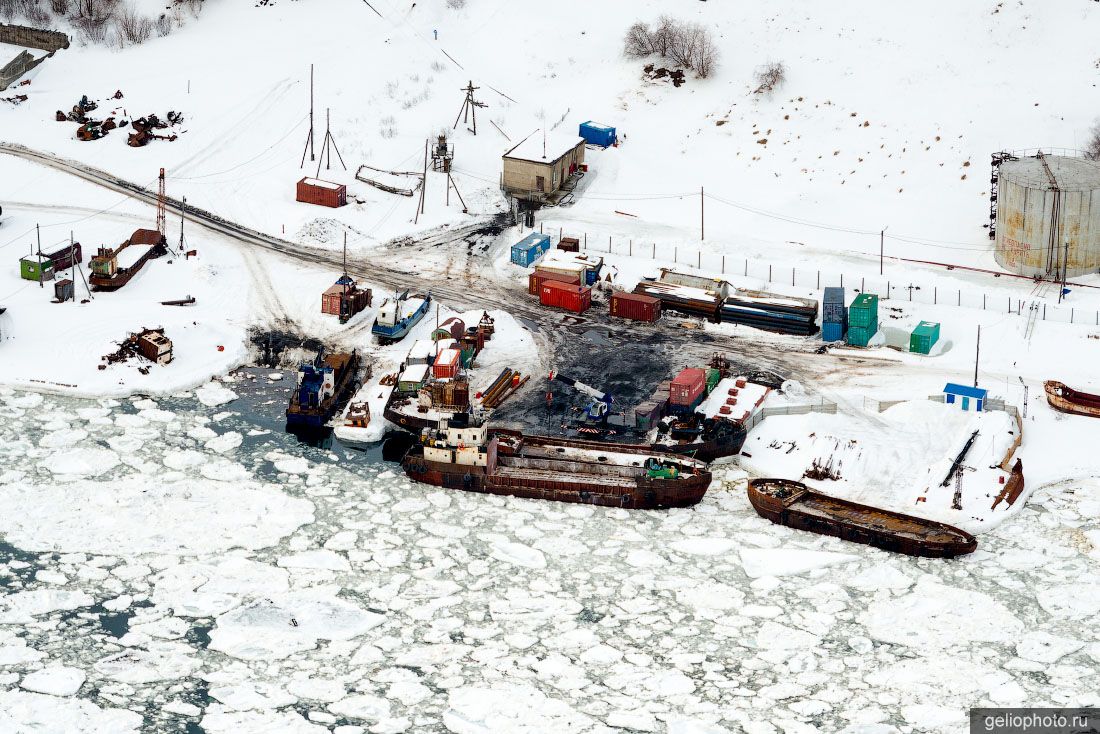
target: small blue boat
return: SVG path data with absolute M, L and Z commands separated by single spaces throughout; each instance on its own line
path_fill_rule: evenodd
M 301 364 L 298 372 L 297 383 L 286 412 L 287 430 L 322 430 L 336 412 L 340 410 L 358 384 L 357 377 L 360 365 L 360 358 L 357 350 L 349 353 L 320 354 L 314 362 Z
M 385 301 L 379 308 L 375 323 L 372 328 L 372 334 L 378 338 L 381 344 L 388 344 L 399 341 L 422 319 L 429 309 L 431 301 L 430 291 L 423 295 L 418 294 L 410 296 L 407 290 Z

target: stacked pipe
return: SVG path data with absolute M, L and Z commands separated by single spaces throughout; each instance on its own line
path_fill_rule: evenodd
M 658 299 L 661 303 L 662 310 L 669 310 L 692 315 L 701 316 L 712 321 L 718 321 L 721 302 L 719 297 L 711 292 L 696 288 L 654 281 L 643 280 L 637 284 L 633 292 Z
M 738 290 L 734 295 L 725 299 L 719 311 L 722 322 L 748 325 L 759 329 L 793 335 L 808 336 L 817 332 L 818 302 L 805 299 L 777 295 L 756 291 Z

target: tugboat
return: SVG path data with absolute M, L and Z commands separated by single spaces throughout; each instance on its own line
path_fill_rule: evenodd
M 372 327 L 372 334 L 377 337 L 382 345 L 392 344 L 404 338 L 412 327 L 420 321 L 428 311 L 431 301 L 431 292 L 422 295 L 418 294 L 411 296 L 407 290 L 383 302 L 379 309 L 375 323 Z
M 539 436 L 525 436 L 516 430 L 490 429 L 474 416 L 462 413 L 432 429 L 424 429 L 419 443 L 410 447 L 401 464 L 409 478 L 441 487 L 492 494 L 634 509 L 658 509 L 696 505 L 703 497 L 712 478 L 703 462 L 654 452 L 648 447 L 616 445 Z
M 977 548 L 977 540 L 967 532 L 946 524 L 868 506 L 816 493 L 802 483 L 781 479 L 768 478 L 749 480 L 748 499 L 758 514 L 774 523 L 869 545 L 885 550 L 914 556 L 934 558 L 950 558 L 971 553 Z
M 138 273 L 149 260 L 166 255 L 168 251 L 165 236 L 157 230 L 137 229 L 130 238 L 115 249 L 100 247 L 97 254 L 90 261 L 91 274 L 89 278 L 90 285 L 97 291 L 113 291 L 122 288 Z M 135 258 L 129 255 L 137 252 L 141 246 L 149 246 Z
M 317 430 L 323 428 L 346 401 L 355 388 L 361 359 L 357 351 L 347 353 L 320 354 L 313 362 L 302 364 L 298 370 L 297 383 L 286 412 L 287 430 Z

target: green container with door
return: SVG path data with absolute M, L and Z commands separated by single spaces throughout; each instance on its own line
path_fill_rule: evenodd
M 926 355 L 930 353 L 931 349 L 938 341 L 940 334 L 940 324 L 935 322 L 922 321 L 911 333 L 909 347 L 910 351 Z
M 868 327 L 862 327 L 850 326 L 846 335 L 847 343 L 852 346 L 867 347 L 870 341 L 878 331 L 877 323 Z
M 40 263 L 38 258 L 24 258 L 20 260 L 20 269 L 21 277 L 26 280 L 37 281 L 50 281 L 54 279 L 54 266 L 52 261 L 47 259 L 42 259 Z
M 849 317 L 848 322 L 849 328 L 854 327 L 868 328 L 874 326 L 877 331 L 878 319 L 878 296 L 874 294 L 862 293 L 856 297 L 848 309 Z
M 721 375 L 719 370 L 714 368 L 708 368 L 706 371 L 706 392 L 709 394 L 721 380 Z

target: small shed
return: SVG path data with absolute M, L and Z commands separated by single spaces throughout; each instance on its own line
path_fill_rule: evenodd
M 569 179 L 584 169 L 585 139 L 579 136 L 551 133 L 544 136 L 541 131 L 536 131 L 502 155 L 501 187 L 507 195 L 527 200 L 543 202 L 549 200 L 556 201 L 554 195 L 560 192 Z
M 550 236 L 533 232 L 512 246 L 511 251 L 511 262 L 524 267 L 528 267 L 550 249 Z
M 445 339 L 451 339 L 458 340 L 462 339 L 466 332 L 466 328 L 464 322 L 457 317 L 450 317 L 444 321 L 432 332 L 431 337 L 432 341 L 437 341 Z
M 398 378 L 397 388 L 399 392 L 406 393 L 416 393 L 427 380 L 429 369 L 429 365 L 425 364 L 412 364 L 402 371 Z
M 579 135 L 589 144 L 605 147 L 609 147 L 617 144 L 617 134 L 615 128 L 591 121 L 588 121 L 580 124 L 579 129 Z
M 66 278 L 54 283 L 55 300 L 61 304 L 70 300 L 74 300 L 75 291 L 73 281 Z
M 297 184 L 296 200 L 300 202 L 336 208 L 344 206 L 347 202 L 345 185 L 314 178 L 304 177 Z
M 944 388 L 945 403 L 951 405 L 958 405 L 962 410 L 979 412 L 983 411 L 988 391 L 985 389 L 952 383 L 947 383 Z
M 20 261 L 20 272 L 22 279 L 34 281 L 50 281 L 54 279 L 55 273 L 53 264 L 50 260 L 43 258 L 40 260 L 38 256 L 23 257 Z

